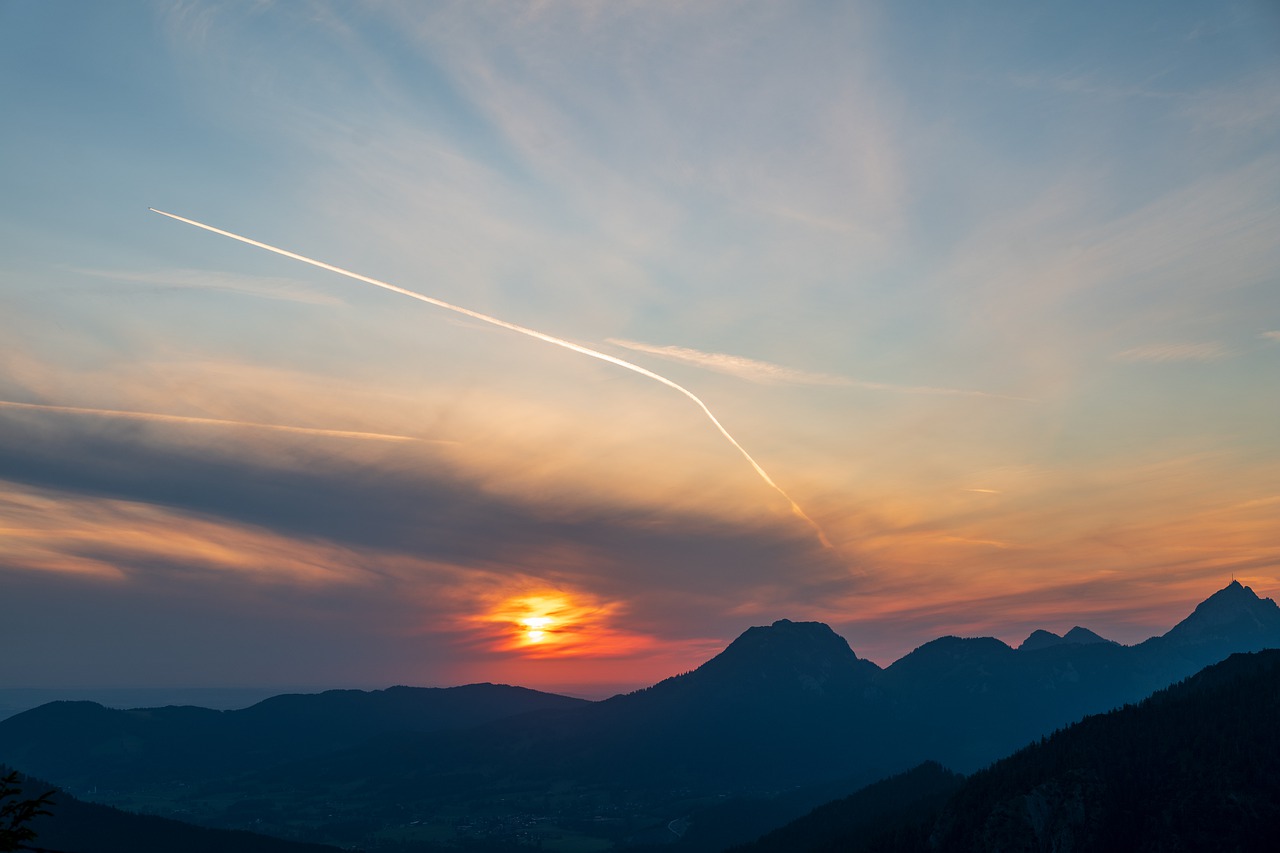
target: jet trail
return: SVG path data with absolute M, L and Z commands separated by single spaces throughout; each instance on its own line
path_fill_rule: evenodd
M 186 416 L 146 412 L 39 404 L 0 400 L 0 408 L 10 408 L 61 413 L 111 417 L 134 420 L 244 427 L 318 436 L 397 442 L 424 441 L 410 436 L 306 427 L 191 416 Z
M 821 528 L 770 476 L 721 423 L 699 397 L 678 383 L 638 365 L 582 345 L 462 307 L 355 272 L 177 215 L 153 208 L 147 208 L 151 211 L 178 221 L 323 269 L 509 330 L 597 359 L 613 364 L 651 379 L 678 391 L 695 403 L 727 441 L 740 452 L 763 481 L 787 500 L 793 513 L 810 525 L 816 533 L 823 546 L 829 549 L 833 547 Z

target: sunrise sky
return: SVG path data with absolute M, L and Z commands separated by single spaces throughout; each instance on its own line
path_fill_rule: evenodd
M 1280 592 L 1280 8 L 1271 2 L 1028 3 L 538 2 L 0 2 L 0 686 L 375 686 L 500 681 L 589 693 L 643 685 L 698 665 L 747 627 L 783 618 L 824 620 L 881 666 L 940 634 L 992 635 L 1016 645 L 1033 629 L 1084 626 L 1126 643 L 1161 633 L 1234 576 L 1265 596 Z M 695 394 L 785 494 L 772 489 L 688 396 L 643 374 L 155 215 L 154 206 L 632 363 Z M 791 511 L 789 495 L 830 541 Z

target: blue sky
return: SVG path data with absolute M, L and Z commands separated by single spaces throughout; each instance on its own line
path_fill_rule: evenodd
M 362 684 L 506 680 L 542 686 L 650 681 L 697 663 L 747 626 L 782 618 L 826 620 L 882 665 L 941 633 L 990 634 L 1015 643 L 1037 626 L 1061 632 L 1078 623 L 1128 643 L 1162 630 L 1235 575 L 1266 595 L 1280 587 L 1280 393 L 1280 14 L 1272 3 L 334 3 L 10 3 L 0 3 L 0 340 L 0 577 L 24 615 L 6 629 L 22 636 L 57 625 L 61 645 L 0 669 L 7 684 Z M 624 359 L 693 391 L 833 543 L 826 548 L 686 397 L 636 373 L 273 255 L 147 212 L 164 209 Z

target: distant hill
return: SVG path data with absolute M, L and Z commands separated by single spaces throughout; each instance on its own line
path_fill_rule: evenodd
M 967 851 L 1271 851 L 1280 817 L 1280 728 L 1280 650 L 1236 655 L 1140 703 L 1086 719 L 1020 751 L 947 790 L 940 769 L 921 768 L 825 806 L 751 844 L 736 848 L 734 853 L 777 853 L 886 851 L 944 853 Z
M 589 703 L 583 700 L 503 685 L 477 684 L 451 688 L 394 687 L 378 691 L 340 690 L 272 697 L 243 710 L 219 711 L 186 706 L 125 710 L 109 709 L 92 702 L 53 702 L 0 721 L 0 759 L 72 789 L 176 780 L 191 781 L 262 768 L 357 745 L 377 735 L 395 732 L 427 732 L 467 726 L 538 710 L 575 708 Z

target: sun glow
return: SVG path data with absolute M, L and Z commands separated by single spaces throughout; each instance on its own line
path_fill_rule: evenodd
M 622 629 L 613 623 L 622 613 L 622 603 L 602 601 L 582 590 L 539 589 L 498 599 L 484 612 L 472 617 L 474 622 L 482 625 L 495 650 L 533 658 L 567 658 L 627 656 L 652 647 L 653 638 Z
M 527 643 L 534 644 L 545 642 L 549 635 L 548 629 L 554 625 L 554 620 L 545 616 L 523 618 L 519 624 L 524 628 L 524 639 Z
M 489 615 L 491 621 L 505 623 L 508 627 L 508 648 L 533 650 L 535 646 L 540 653 L 558 651 L 587 630 L 589 624 L 597 620 L 600 612 L 596 606 L 578 601 L 559 591 L 511 597 L 499 604 Z

